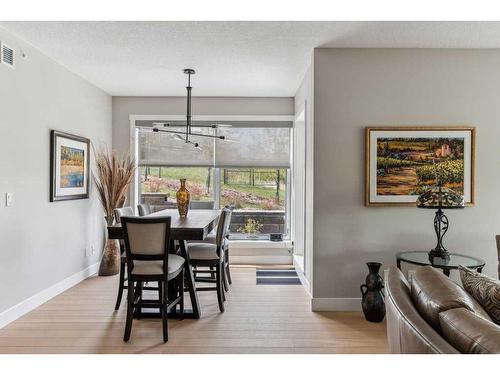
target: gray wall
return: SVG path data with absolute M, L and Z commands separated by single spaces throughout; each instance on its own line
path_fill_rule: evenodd
M 185 115 L 186 111 L 186 97 L 113 97 L 113 147 L 122 152 L 127 152 L 130 147 L 130 129 L 129 114 L 142 115 Z M 241 97 L 193 97 L 192 104 L 193 104 L 192 111 L 193 115 L 292 115 L 294 112 L 293 106 L 294 106 L 293 98 L 263 98 Z
M 364 185 L 364 127 L 372 125 L 473 125 L 477 127 L 476 153 L 476 206 L 462 210 L 446 212 L 452 223 L 444 242 L 450 250 L 480 257 L 487 261 L 485 272 L 493 277 L 496 272 L 496 251 L 494 235 L 500 232 L 499 222 L 500 214 L 500 155 L 499 151 L 500 127 L 500 50 L 407 49 L 317 49 L 314 53 L 314 170 L 314 297 L 359 297 L 359 287 L 367 273 L 365 261 L 382 261 L 385 267 L 395 264 L 395 252 L 406 250 L 429 250 L 435 243 L 433 224 L 433 212 L 409 207 L 384 207 L 368 208 L 363 205 Z
M 111 145 L 111 97 L 67 70 L 17 38 L 0 28 L 0 40 L 16 49 L 17 64 L 15 71 L 4 65 L 0 65 L 0 264 L 0 312 L 22 301 L 48 287 L 98 262 L 104 233 L 101 209 L 93 191 L 90 199 L 49 203 L 49 182 L 50 130 L 55 129 L 88 137 L 94 142 L 104 141 Z M 5 208 L 5 192 L 14 192 L 14 206 Z M 93 244 L 97 250 L 93 256 L 85 257 L 85 247 Z M 26 53 L 26 57 L 21 59 L 19 47 Z

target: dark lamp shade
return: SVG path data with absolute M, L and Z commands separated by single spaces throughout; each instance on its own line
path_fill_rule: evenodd
M 442 209 L 451 209 L 464 208 L 465 204 L 464 197 L 458 194 L 452 190 L 448 188 L 440 186 L 435 186 L 422 193 L 417 199 L 417 208 Z

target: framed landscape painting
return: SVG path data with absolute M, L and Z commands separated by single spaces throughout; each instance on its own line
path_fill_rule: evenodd
M 437 183 L 437 178 L 443 186 L 447 187 L 464 196 L 465 202 L 470 205 L 474 204 L 474 169 L 475 127 L 433 127 L 366 127 L 365 138 L 366 157 L 365 170 L 365 204 L 369 206 L 376 205 L 414 205 L 419 194 Z
M 51 130 L 51 172 L 50 202 L 63 200 L 84 199 L 89 198 L 89 152 L 90 140 L 86 138 Z

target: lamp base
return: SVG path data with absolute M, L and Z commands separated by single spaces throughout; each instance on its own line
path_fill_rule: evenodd
M 439 258 L 442 260 L 446 262 L 449 261 L 450 257 L 450 256 L 447 250 L 443 249 L 433 249 L 428 253 L 429 261 L 432 263 L 435 258 Z

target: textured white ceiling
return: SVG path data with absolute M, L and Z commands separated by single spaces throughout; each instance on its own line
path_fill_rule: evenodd
M 2 26 L 30 43 L 52 58 L 112 95 L 119 96 L 143 96 L 184 95 L 186 82 L 182 69 L 189 66 L 197 70 L 193 80 L 193 96 L 293 96 L 310 61 L 311 52 L 315 47 L 388 48 L 500 48 L 500 22 L 0 22 Z

